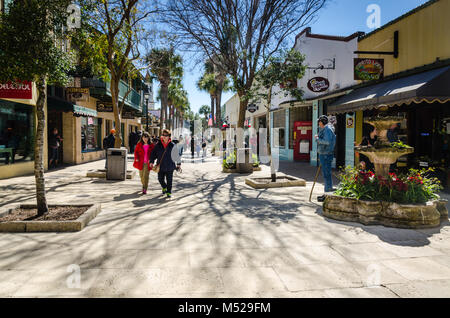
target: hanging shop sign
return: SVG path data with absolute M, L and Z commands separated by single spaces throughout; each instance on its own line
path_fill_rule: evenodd
M 315 77 L 309 80 L 307 85 L 310 91 L 317 93 L 323 92 L 328 90 L 330 86 L 328 79 L 321 77 Z
M 113 104 L 110 102 L 105 102 L 97 101 L 97 112 L 113 112 Z
M 32 82 L 26 81 L 21 81 L 17 82 L 14 82 L 0 83 L 0 98 L 19 99 L 32 99 Z
M 369 81 L 370 80 L 378 80 L 383 77 L 384 73 L 384 59 L 372 59 L 354 58 L 354 79 L 357 80 Z
M 89 92 L 89 88 L 69 87 L 67 89 L 66 87 L 67 98 L 69 101 L 74 102 L 83 101 L 88 102 L 89 100 L 90 93 Z
M 354 127 L 354 118 L 352 117 L 348 117 L 346 121 L 346 128 L 349 129 L 353 129 Z
M 135 117 L 133 113 L 131 112 L 123 112 L 121 117 L 123 118 L 121 119 L 134 119 Z
M 249 113 L 254 113 L 258 110 L 258 106 L 254 104 L 249 104 L 247 107 L 247 111 L 251 112 Z

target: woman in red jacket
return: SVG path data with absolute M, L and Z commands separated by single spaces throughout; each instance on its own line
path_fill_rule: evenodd
M 154 145 L 151 141 L 150 135 L 146 132 L 144 132 L 140 140 L 136 146 L 134 156 L 135 154 L 135 158 L 133 166 L 134 167 L 139 170 L 139 174 L 141 179 L 141 181 L 143 188 L 142 193 L 146 195 L 148 186 L 150 169 L 149 166 L 149 162 L 151 153 L 154 147 Z

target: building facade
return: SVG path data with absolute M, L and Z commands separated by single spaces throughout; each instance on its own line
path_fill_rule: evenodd
M 400 116 L 401 120 L 397 129 L 399 140 L 416 148 L 413 154 L 400 158 L 397 164 L 398 169 L 410 167 L 436 167 L 437 175 L 446 185 L 450 184 L 450 175 L 449 171 L 450 159 L 449 147 L 450 137 L 450 39 L 448 33 L 450 26 L 448 15 L 450 11 L 450 0 L 432 0 L 359 39 L 358 46 L 358 59 L 354 64 L 355 77 L 362 78 L 359 84 L 351 88 L 346 95 L 325 105 L 324 113 L 337 115 L 344 127 L 348 118 L 353 118 L 354 129 L 345 131 L 346 139 L 351 140 L 358 144 L 367 132 L 366 118 L 377 116 Z M 354 157 L 354 163 L 358 164 L 359 156 L 348 143 L 345 157 Z

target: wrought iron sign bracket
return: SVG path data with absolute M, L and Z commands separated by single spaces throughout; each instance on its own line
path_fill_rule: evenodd
M 388 52 L 370 51 L 356 51 L 353 53 L 358 54 L 368 54 L 387 55 L 393 55 L 395 59 L 399 57 L 399 31 L 395 31 L 394 34 L 394 51 L 392 52 Z

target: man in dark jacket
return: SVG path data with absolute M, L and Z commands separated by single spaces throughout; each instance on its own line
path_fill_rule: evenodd
M 114 135 L 115 133 L 115 129 L 111 129 L 110 134 L 105 138 L 104 143 L 104 148 L 106 152 L 105 157 L 106 158 L 105 163 L 105 169 L 107 169 L 107 157 L 108 151 L 106 151 L 110 148 L 114 148 L 115 143 L 115 139 Z
M 169 199 L 172 193 L 172 189 L 173 175 L 174 170 L 180 171 L 181 167 L 181 163 L 179 153 L 176 145 L 172 142 L 170 138 L 171 134 L 169 130 L 164 129 L 160 141 L 156 145 L 151 154 L 150 161 L 150 169 L 153 169 L 153 164 L 156 159 L 160 169 L 158 173 L 158 179 L 162 187 L 163 196 L 165 193 Z

